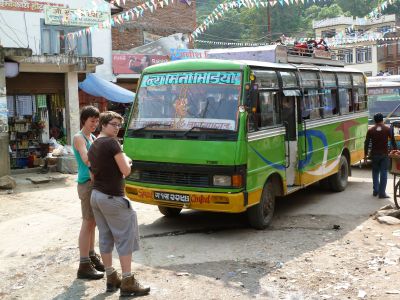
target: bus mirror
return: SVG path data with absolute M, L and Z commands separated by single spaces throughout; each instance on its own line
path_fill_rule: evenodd
M 253 111 L 254 108 L 256 108 L 258 96 L 258 84 L 254 84 L 252 85 L 246 85 L 246 88 L 248 91 L 247 105 L 250 111 Z

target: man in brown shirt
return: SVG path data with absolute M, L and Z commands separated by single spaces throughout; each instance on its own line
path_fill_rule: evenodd
M 386 193 L 387 178 L 388 164 L 388 141 L 390 137 L 392 144 L 393 149 L 397 149 L 393 134 L 390 128 L 383 124 L 383 116 L 380 112 L 374 115 L 375 126 L 369 128 L 366 137 L 364 147 L 364 153 L 366 158 L 368 155 L 368 150 L 370 149 L 369 157 L 372 161 L 373 192 L 373 196 L 379 196 L 379 198 L 390 198 Z

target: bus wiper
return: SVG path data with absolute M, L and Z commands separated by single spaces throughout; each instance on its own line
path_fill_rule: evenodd
M 133 128 L 133 132 L 135 132 L 150 128 L 156 126 L 160 126 L 169 127 L 173 126 L 171 124 L 159 123 L 153 123 L 146 125 L 146 126 L 134 129 Z
M 211 131 L 225 132 L 234 132 L 234 130 L 224 129 L 212 128 L 197 126 L 193 126 L 185 132 L 184 132 L 183 136 L 187 136 L 186 135 L 194 130 L 198 130 Z

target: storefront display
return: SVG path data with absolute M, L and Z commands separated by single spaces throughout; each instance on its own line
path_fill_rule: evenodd
M 65 104 L 64 95 L 60 94 L 40 95 L 7 95 L 9 138 L 10 142 L 10 164 L 12 169 L 19 168 L 26 168 L 38 166 L 40 163 L 40 158 L 44 158 L 50 150 L 49 139 L 53 137 L 58 140 L 62 140 L 65 135 Z

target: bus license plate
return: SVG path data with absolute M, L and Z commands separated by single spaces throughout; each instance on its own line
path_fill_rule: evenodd
M 190 196 L 186 194 L 182 194 L 165 192 L 155 191 L 154 194 L 154 199 L 158 200 L 167 201 L 172 201 L 185 203 L 189 203 L 190 201 Z

